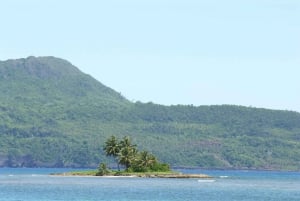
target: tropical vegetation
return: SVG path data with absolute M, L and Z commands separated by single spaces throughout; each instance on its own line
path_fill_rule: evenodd
M 107 156 L 113 156 L 116 160 L 118 164 L 118 170 L 120 164 L 124 166 L 126 172 L 169 172 L 170 168 L 168 164 L 163 163 L 159 163 L 156 157 L 152 154 L 145 150 L 140 152 L 132 142 L 128 136 L 123 137 L 123 139 L 119 141 L 115 136 L 111 136 L 105 143 L 104 150 Z M 99 167 L 99 176 L 109 172 L 106 167 L 105 163 L 101 163 Z
M 138 167 L 136 163 L 127 162 L 132 158 L 119 158 L 120 150 L 112 150 L 107 158 L 103 145 L 110 136 L 115 136 L 117 141 L 125 135 L 131 137 L 133 145 L 138 142 L 136 149 L 148 151 L 173 167 L 229 168 L 248 169 L 273 169 L 300 170 L 300 113 L 291 111 L 276 110 L 230 105 L 195 106 L 191 105 L 177 105 L 167 106 L 151 103 L 133 102 L 128 100 L 119 93 L 99 82 L 90 76 L 83 73 L 68 61 L 52 57 L 30 57 L 22 59 L 0 61 L 0 166 L 23 167 L 97 167 L 101 161 L 110 167 L 119 163 L 124 168 Z M 131 153 L 135 155 L 130 149 L 123 149 L 121 154 Z M 141 152 L 137 156 L 147 158 L 149 155 Z

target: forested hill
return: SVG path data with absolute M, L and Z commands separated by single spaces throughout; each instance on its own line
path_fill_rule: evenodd
M 100 162 L 107 162 L 102 149 L 105 139 L 112 135 L 120 136 L 128 135 L 143 149 L 150 150 L 163 161 L 175 166 L 214 168 L 279 169 L 300 170 L 300 114 L 296 112 L 263 109 L 229 105 L 196 107 L 189 105 L 166 106 L 150 103 L 132 103 L 110 88 L 105 86 L 90 76 L 83 73 L 67 61 L 53 57 L 29 57 L 24 59 L 0 61 L 0 166 L 24 167 L 82 167 L 97 166 Z
M 27 59 L 9 60 L 0 62 L 0 81 L 1 83 L 0 92 L 4 100 L 0 101 L 13 101 L 18 98 L 22 98 L 26 101 L 36 100 L 38 102 L 50 102 L 60 100 L 64 100 L 61 102 L 76 102 L 79 100 L 86 98 L 95 98 L 95 102 L 99 101 L 104 102 L 127 103 L 128 101 L 113 90 L 105 86 L 88 75 L 84 74 L 78 69 L 70 63 L 64 60 L 53 57 L 28 57 Z

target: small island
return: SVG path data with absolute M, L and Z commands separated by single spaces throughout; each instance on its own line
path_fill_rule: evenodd
M 208 179 L 213 177 L 203 174 L 184 174 L 177 172 L 171 171 L 169 164 L 164 163 L 160 163 L 156 157 L 152 154 L 147 151 L 140 151 L 136 148 L 137 146 L 133 144 L 128 136 L 123 137 L 122 140 L 118 140 L 115 136 L 112 136 L 106 140 L 103 150 L 104 150 L 107 156 L 113 157 L 116 161 L 118 166 L 118 170 L 113 170 L 109 169 L 105 163 L 100 163 L 100 164 L 97 170 L 86 171 L 72 172 L 60 174 L 58 175 L 69 176 L 85 176 L 120 177 L 135 177 L 158 178 L 193 178 Z M 120 166 L 124 166 L 124 170 L 120 170 Z

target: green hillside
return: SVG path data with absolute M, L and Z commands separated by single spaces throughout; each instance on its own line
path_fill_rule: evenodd
M 194 107 L 189 105 L 165 106 L 149 103 L 132 103 L 113 90 L 80 71 L 70 63 L 64 60 L 53 57 L 29 57 L 24 59 L 0 61 L 0 166 L 53 167 L 87 167 L 96 166 L 101 162 L 108 162 L 102 150 L 105 139 L 111 135 L 122 136 L 131 136 L 133 141 L 140 145 L 139 150 L 145 149 L 151 151 L 162 161 L 169 163 L 173 166 L 216 168 L 278 169 L 295 170 L 300 170 L 300 114 L 295 112 L 262 109 L 231 105 Z

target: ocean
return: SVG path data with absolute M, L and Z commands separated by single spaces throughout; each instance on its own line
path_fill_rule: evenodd
M 73 177 L 51 176 L 50 173 L 65 172 L 70 171 L 70 169 L 49 169 L 39 168 L 35 169 L 23 168 L 19 169 L 5 168 L 0 168 L 0 201 L 105 201 L 189 201 L 273 201 L 300 201 L 300 172 L 294 172 L 254 171 L 241 171 L 193 170 L 179 170 L 185 173 L 203 173 L 208 174 L 214 177 L 213 179 L 172 179 L 150 178 L 130 178 L 118 177 L 114 178 L 96 177 Z

